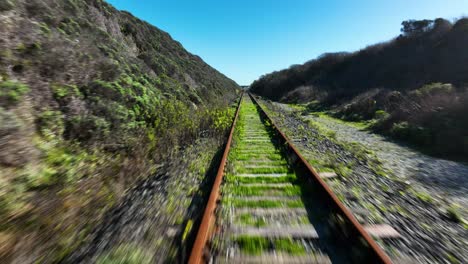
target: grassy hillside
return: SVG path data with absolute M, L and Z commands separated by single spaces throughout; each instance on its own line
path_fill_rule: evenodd
M 0 0 L 0 259 L 27 252 L 27 256 L 22 262 L 36 261 L 43 250 L 58 260 L 89 231 L 105 210 L 117 202 L 128 187 L 138 179 L 153 174 L 161 161 L 177 150 L 185 147 L 201 136 L 220 134 L 229 126 L 233 111 L 228 107 L 237 97 L 238 85 L 205 63 L 197 56 L 189 53 L 166 33 L 124 12 L 120 12 L 102 0 Z
M 310 103 L 309 108 L 314 111 L 327 110 L 336 117 L 351 121 L 375 120 L 373 129 L 396 138 L 409 142 L 425 149 L 434 154 L 445 156 L 466 156 L 468 152 L 468 121 L 464 116 L 468 103 L 468 71 L 466 66 L 468 61 L 468 19 L 464 18 L 452 23 L 443 19 L 415 21 L 406 21 L 402 23 L 402 34 L 391 41 L 374 45 L 353 53 L 337 53 L 325 54 L 302 65 L 295 65 L 287 69 L 263 76 L 252 84 L 251 91 L 274 100 L 289 102 Z

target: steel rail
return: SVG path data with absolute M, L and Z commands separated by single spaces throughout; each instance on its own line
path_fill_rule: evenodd
M 315 169 L 308 163 L 289 139 L 279 128 L 253 95 L 249 93 L 252 100 L 259 108 L 263 114 L 271 124 L 274 129 L 280 136 L 286 145 L 298 159 L 296 164 L 302 165 L 305 172 L 313 178 L 311 179 L 317 183 L 322 191 L 323 196 L 329 203 L 338 214 L 342 215 L 347 223 L 347 227 L 350 228 L 354 235 L 363 239 L 370 249 L 371 256 L 368 256 L 369 263 L 383 263 L 388 264 L 393 263 L 387 255 L 367 232 L 364 228 L 338 198 L 326 183 L 321 178 Z
M 188 261 L 189 264 L 200 264 L 206 262 L 205 257 L 205 253 L 204 251 L 210 235 L 211 235 L 215 220 L 215 212 L 219 198 L 220 194 L 219 192 L 222 181 L 224 174 L 224 170 L 231 145 L 232 139 L 239 113 L 242 101 L 244 95 L 244 91 L 240 97 L 239 101 L 233 122 L 231 126 L 230 132 L 224 151 L 216 177 L 204 212 L 201 223 L 194 242 Z

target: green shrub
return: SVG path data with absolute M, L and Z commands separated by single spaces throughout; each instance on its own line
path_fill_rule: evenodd
M 82 95 L 76 85 L 68 85 L 52 84 L 51 87 L 52 92 L 55 99 L 60 103 L 65 103 L 69 101 L 72 97 L 81 98 L 82 98 Z
M 441 94 L 445 93 L 446 94 L 451 93 L 454 91 L 454 87 L 450 84 L 436 83 L 433 83 L 425 85 L 424 86 L 409 93 L 420 97 L 430 95 Z
M 123 100 L 123 96 L 124 90 L 121 86 L 117 84 L 112 82 L 108 82 L 101 80 L 94 80 L 89 86 L 83 87 L 82 92 L 87 96 L 96 96 L 100 97 L 104 99 L 108 99 L 116 101 L 121 101 Z
M 38 130 L 44 137 L 48 138 L 59 137 L 64 133 L 64 125 L 62 113 L 58 111 L 52 111 L 48 110 L 43 112 L 39 115 L 37 121 Z
M 423 146 L 430 144 L 433 140 L 432 134 L 429 129 L 419 126 L 415 126 L 410 124 L 406 121 L 402 121 L 404 122 L 394 123 L 390 131 L 391 135 L 398 139 L 404 140 L 416 144 Z
M 142 250 L 135 246 L 119 246 L 119 247 L 106 254 L 105 254 L 98 258 L 97 263 L 100 264 L 111 264 L 115 263 L 126 264 L 147 264 L 152 263 L 151 258 L 146 254 Z
M 26 85 L 18 82 L 12 81 L 5 81 L 0 83 L 0 106 L 3 107 L 7 107 L 12 106 L 16 104 L 20 101 L 21 97 L 29 91 L 29 87 Z
M 46 35 L 49 35 L 51 32 L 51 30 L 47 24 L 43 22 L 41 22 L 40 24 L 39 22 L 39 27 L 42 33 Z
M 43 166 L 38 169 L 36 168 L 32 169 L 32 168 L 28 169 L 26 173 L 27 184 L 29 188 L 34 188 L 48 186 L 56 184 L 58 181 L 58 176 L 57 172 L 54 168 L 46 167 L 48 166 Z
M 226 108 L 228 109 L 221 109 L 209 111 L 209 113 L 211 116 L 213 120 L 213 127 L 218 131 L 225 131 L 231 127 L 234 115 L 235 109 L 231 108 Z
M 58 29 L 65 33 L 69 35 L 75 34 L 80 32 L 80 25 L 75 21 L 73 19 L 65 18 L 60 24 Z
M 14 7 L 15 6 L 13 1 L 11 0 L 0 0 L 0 11 L 7 11 L 13 9 Z
M 456 223 L 461 223 L 464 221 L 461 215 L 460 208 L 461 210 L 461 206 L 457 204 L 451 204 L 447 209 L 447 214 L 449 218 L 453 221 L 458 222 Z
M 389 115 L 386 111 L 382 110 L 377 110 L 374 115 L 374 118 L 379 119 L 379 120 L 387 118 Z
M 306 111 L 313 112 L 319 111 L 323 110 L 323 106 L 321 105 L 320 101 L 315 100 L 307 104 L 306 109 Z
M 241 250 L 242 251 L 246 253 L 257 255 L 266 250 L 270 248 L 271 246 L 270 242 L 266 238 L 262 237 L 248 236 L 240 236 L 235 239 Z
M 92 139 L 96 139 L 96 140 L 105 138 L 109 135 L 110 131 L 110 126 L 106 119 L 99 117 L 91 115 L 83 116 L 74 117 L 66 122 L 65 136 L 70 139 L 75 139 L 81 141 L 88 141 Z

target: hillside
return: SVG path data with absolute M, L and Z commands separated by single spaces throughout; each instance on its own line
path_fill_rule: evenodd
M 36 263 L 43 258 L 55 263 L 74 250 L 100 220 L 105 212 L 122 198 L 126 190 L 138 180 L 153 175 L 168 158 L 175 160 L 178 154 L 202 137 L 220 137 L 229 126 L 234 111 L 229 107 L 236 99 L 240 86 L 208 65 L 199 57 L 188 52 L 168 34 L 126 12 L 120 12 L 102 0 L 0 0 L 0 259 L 17 263 Z M 184 172 L 169 177 L 186 177 Z
M 374 130 L 413 144 L 436 155 L 462 157 L 468 155 L 468 122 L 464 115 L 468 106 L 467 75 L 468 52 L 465 48 L 468 44 L 468 19 L 464 18 L 452 23 L 444 19 L 413 21 L 403 21 L 402 34 L 391 41 L 374 45 L 353 53 L 327 53 L 302 65 L 294 65 L 287 69 L 265 75 L 251 85 L 251 91 L 274 100 L 297 103 L 308 103 L 310 111 L 326 111 L 336 117 L 352 121 L 370 121 Z

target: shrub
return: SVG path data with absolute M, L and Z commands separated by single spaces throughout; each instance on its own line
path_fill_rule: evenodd
M 379 120 L 387 118 L 389 115 L 386 111 L 382 110 L 377 110 L 374 115 L 374 118 L 379 119 Z
M 96 80 L 91 83 L 91 84 L 87 86 L 82 89 L 83 93 L 87 96 L 96 96 L 100 97 L 104 99 L 108 99 L 118 101 L 122 100 L 122 95 L 123 91 L 120 86 L 116 85 L 115 83 L 103 81 L 104 80 Z
M 224 110 L 213 110 L 208 113 L 210 114 L 213 121 L 213 126 L 215 130 L 220 131 L 225 131 L 231 127 L 235 110 L 234 108 L 228 108 Z
M 0 83 L 0 106 L 3 107 L 7 107 L 12 106 L 19 102 L 19 101 L 23 95 L 27 93 L 29 91 L 29 87 L 26 85 L 18 82 L 12 81 L 5 81 Z
M 67 121 L 65 130 L 65 134 L 67 138 L 71 139 L 75 139 L 83 142 L 92 140 L 93 139 L 102 139 L 108 136 L 110 132 L 110 126 L 108 122 L 103 118 L 91 115 L 81 116 L 75 117 Z
M 14 8 L 14 4 L 12 0 L 0 0 L 0 11 L 6 11 L 10 10 Z
M 436 83 L 432 83 L 430 84 L 424 85 L 424 86 L 420 88 L 410 92 L 410 93 L 419 97 L 424 96 L 440 94 L 448 94 L 453 92 L 454 91 L 454 87 L 450 84 Z
M 79 90 L 76 85 L 69 85 L 51 84 L 51 89 L 53 93 L 54 98 L 61 103 L 63 103 L 69 101 L 72 97 L 81 98 L 82 96 L 81 92 Z
M 51 32 L 51 30 L 47 24 L 43 22 L 41 22 L 40 24 L 39 22 L 39 27 L 42 33 L 46 35 L 49 35 Z
M 45 137 L 47 138 L 51 138 L 62 135 L 64 131 L 64 124 L 63 120 L 62 113 L 58 111 L 52 111 L 48 110 L 43 112 L 42 112 L 39 116 L 37 120 L 38 131 Z
M 32 169 L 32 168 L 27 170 L 25 176 L 27 180 L 28 187 L 30 188 L 34 188 L 48 186 L 55 184 L 58 182 L 57 172 L 55 169 L 45 166 L 44 167 L 36 168 Z
M 143 264 L 152 263 L 151 258 L 141 249 L 135 246 L 131 245 L 123 245 L 113 250 L 108 253 L 101 256 L 97 261 L 98 264 L 109 264 L 113 263 L 132 264 Z
M 4 108 L 0 107 L 0 137 L 10 134 L 15 133 L 13 132 L 18 131 L 21 126 L 20 122 L 15 114 L 9 111 L 6 111 Z
M 399 139 L 423 146 L 430 144 L 432 141 L 432 135 L 429 129 L 419 126 L 415 126 L 410 124 L 406 121 L 402 121 L 404 122 L 394 123 L 390 131 L 391 135 Z
M 80 32 L 80 25 L 75 21 L 73 19 L 65 18 L 60 24 L 58 29 L 63 31 L 64 32 L 68 35 L 77 34 Z

